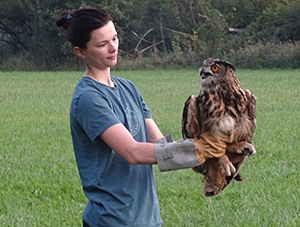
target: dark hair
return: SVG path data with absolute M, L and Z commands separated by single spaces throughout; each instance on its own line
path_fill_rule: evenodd
M 81 48 L 85 48 L 87 43 L 90 39 L 90 33 L 94 30 L 99 28 L 105 25 L 110 21 L 112 21 L 112 18 L 108 12 L 104 10 L 90 7 L 86 7 L 73 11 L 63 11 L 56 21 L 57 26 L 62 26 L 67 32 L 67 40 L 71 43 L 73 47 L 77 46 Z

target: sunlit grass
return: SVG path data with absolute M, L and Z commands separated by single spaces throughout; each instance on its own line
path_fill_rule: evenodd
M 162 173 L 155 168 L 155 175 L 162 217 L 165 226 L 299 226 L 300 199 L 300 142 L 300 131 L 298 127 L 300 120 L 299 88 L 300 70 L 237 70 L 237 75 L 243 87 L 251 89 L 257 97 L 257 129 L 253 140 L 258 154 L 247 159 L 242 171 L 244 183 L 234 182 L 219 195 L 212 198 L 204 198 L 201 193 L 201 176 L 196 174 L 191 170 L 184 170 Z M 0 226 L 80 226 L 82 213 L 86 200 L 82 191 L 75 163 L 69 130 L 69 106 L 74 87 L 81 76 L 82 72 L 0 72 L 0 171 L 1 175 L 0 194 Z M 144 97 L 152 112 L 153 117 L 164 134 L 172 134 L 176 140 L 181 139 L 180 127 L 183 104 L 189 95 L 199 93 L 199 84 L 198 69 L 180 70 L 158 70 L 114 71 L 114 75 L 124 77 L 134 82 Z

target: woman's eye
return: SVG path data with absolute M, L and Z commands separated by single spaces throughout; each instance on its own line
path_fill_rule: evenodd
M 97 45 L 99 47 L 103 47 L 107 44 L 106 43 L 102 43 Z

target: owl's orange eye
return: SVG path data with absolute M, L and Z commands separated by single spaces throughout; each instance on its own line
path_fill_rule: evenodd
M 218 73 L 219 67 L 220 66 L 215 65 L 211 66 L 211 68 L 212 72 L 216 73 L 217 71 Z

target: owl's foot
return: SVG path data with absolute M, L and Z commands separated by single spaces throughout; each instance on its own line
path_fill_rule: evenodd
M 241 145 L 239 149 L 237 149 L 237 153 L 240 154 L 246 154 L 248 156 L 254 155 L 256 152 L 255 148 L 252 144 L 244 142 L 241 142 L 240 146 Z
M 224 175 L 229 176 L 230 176 L 236 172 L 236 170 L 234 166 L 230 161 L 228 158 L 229 157 L 225 155 L 221 157 L 218 160 L 218 164 L 220 165 L 221 169 L 221 171 Z

